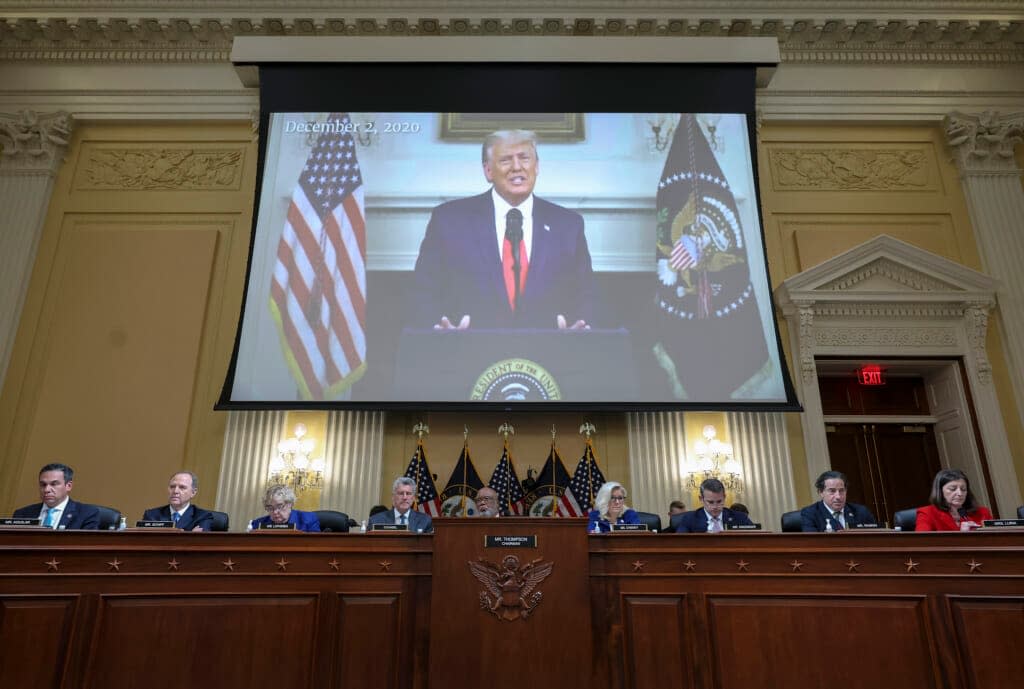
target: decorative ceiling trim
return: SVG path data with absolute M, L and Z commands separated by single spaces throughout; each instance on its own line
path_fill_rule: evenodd
M 170 18 L 156 16 L 131 18 L 101 17 L 65 18 L 34 16 L 0 18 L 0 59 L 11 61 L 227 62 L 234 36 L 248 35 L 261 36 L 615 36 L 641 38 L 771 36 L 779 39 L 783 63 L 928 64 L 1015 64 L 1024 62 L 1024 13 L 1005 19 L 968 20 L 955 18 L 906 20 L 868 19 L 737 19 L 666 16 L 663 10 L 651 9 L 649 16 L 532 17 L 507 15 L 507 7 L 487 15 L 395 17 L 387 8 L 359 3 L 345 3 L 345 7 L 366 10 L 363 17 L 295 16 L 237 18 L 230 15 Z M 253 5 L 247 4 L 244 12 L 253 12 Z M 457 3 L 446 3 L 448 13 Z M 61 3 L 64 9 L 79 3 Z

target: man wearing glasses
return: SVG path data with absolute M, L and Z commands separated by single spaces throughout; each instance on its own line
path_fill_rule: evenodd
M 477 491 L 475 498 L 476 513 L 475 517 L 500 517 L 501 515 L 498 503 L 498 494 L 494 489 L 485 486 Z
M 283 485 L 275 485 L 267 489 L 264 499 L 264 507 L 268 513 L 266 516 L 255 519 L 250 523 L 249 530 L 256 530 L 271 525 L 293 524 L 295 530 L 307 532 L 320 532 L 321 530 L 319 522 L 315 513 L 292 509 L 297 497 L 290 487 Z

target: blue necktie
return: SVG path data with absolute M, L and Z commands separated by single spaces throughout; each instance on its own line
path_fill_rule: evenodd
M 46 508 L 46 514 L 43 522 L 43 526 L 49 528 L 53 528 L 54 508 Z
M 407 524 L 407 516 L 406 514 L 402 514 L 400 518 L 401 520 L 400 522 L 402 526 Z
M 172 515 L 173 522 L 175 527 L 177 527 L 181 518 L 180 514 L 176 512 L 173 512 Z

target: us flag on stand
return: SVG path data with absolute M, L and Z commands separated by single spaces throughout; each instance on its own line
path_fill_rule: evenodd
M 441 512 L 440 507 L 441 501 L 432 475 L 429 469 L 422 442 L 420 440 L 404 475 L 414 480 L 417 486 L 415 509 L 428 514 L 432 517 L 438 517 Z
M 593 499 L 595 494 L 605 482 L 605 478 L 598 465 L 593 450 L 591 441 L 588 437 L 583 456 L 578 463 L 569 487 L 583 513 L 588 513 L 593 507 Z
M 525 514 L 524 498 L 525 494 L 513 463 L 507 440 L 504 445 L 502 456 L 491 477 L 488 485 L 497 492 L 499 507 L 503 514 L 514 515 L 521 515 Z
M 303 399 L 322 400 L 335 398 L 350 387 L 363 375 L 366 365 L 365 315 L 366 293 L 365 259 L 366 247 L 362 179 L 353 138 L 348 131 L 348 113 L 333 113 L 320 126 L 320 133 L 293 191 L 288 208 L 272 277 L 270 308 L 278 325 L 285 356 Z

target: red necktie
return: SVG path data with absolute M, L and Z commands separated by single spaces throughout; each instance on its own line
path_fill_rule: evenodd
M 507 295 L 510 306 L 514 311 L 516 307 L 515 298 L 515 281 L 513 267 L 513 255 L 510 241 L 506 238 L 503 242 L 502 251 L 503 272 Z M 529 264 L 529 260 L 525 245 L 525 241 L 520 240 L 519 245 L 520 269 L 519 292 L 521 297 L 526 280 Z

